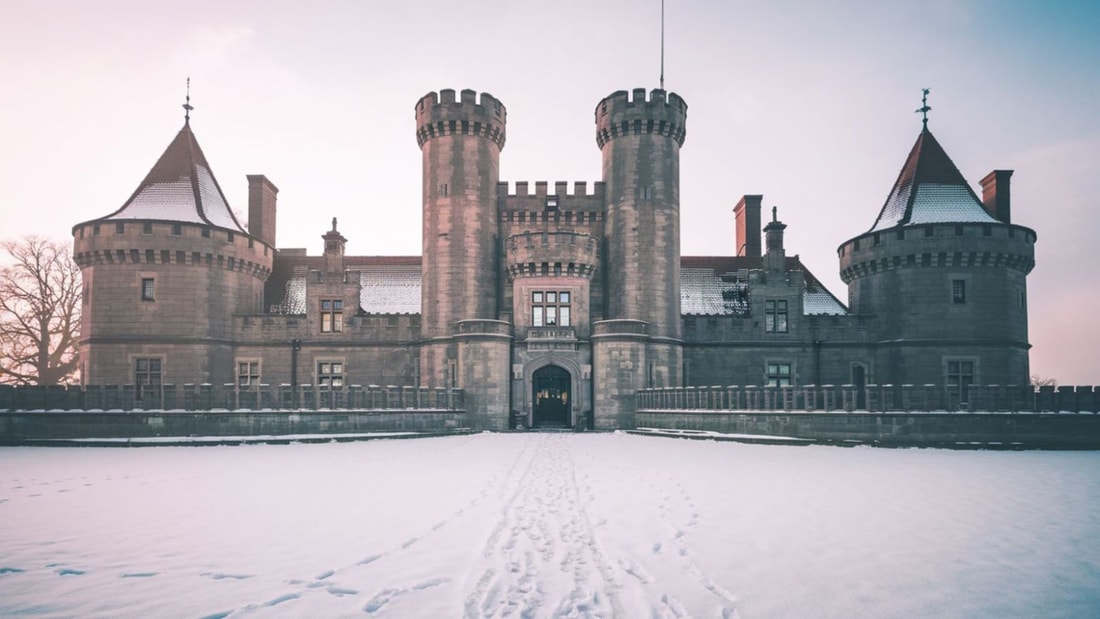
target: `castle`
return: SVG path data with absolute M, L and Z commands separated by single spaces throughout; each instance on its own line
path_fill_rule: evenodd
M 415 104 L 415 136 L 422 152 L 423 252 L 421 257 L 345 256 L 346 239 L 335 221 L 323 236 L 323 255 L 309 257 L 304 249 L 276 249 L 277 188 L 266 176 L 250 175 L 247 227 L 233 215 L 192 131 L 188 120 L 129 200 L 111 214 L 74 225 L 74 256 L 84 275 L 81 371 L 86 384 L 136 385 L 136 394 L 167 383 L 231 383 L 242 391 L 278 384 L 340 391 L 356 385 L 403 385 L 462 390 L 471 426 L 502 430 L 510 425 L 632 428 L 637 392 L 648 387 L 731 385 L 791 386 L 849 384 L 861 395 L 866 384 L 934 385 L 949 399 L 965 403 L 970 384 L 1026 385 L 1029 377 L 1026 276 L 1034 265 L 1035 231 L 1011 223 L 1009 171 L 996 170 L 983 179 L 979 199 L 927 127 L 923 127 L 876 219 L 838 248 L 841 277 L 848 287 L 847 305 L 826 290 L 798 258 L 785 255 L 784 226 L 774 209 L 762 219 L 760 195 L 744 195 L 735 206 L 736 248 L 729 256 L 681 256 L 678 154 L 686 138 L 687 104 L 673 92 L 614 92 L 595 106 L 596 142 L 602 153 L 602 180 L 590 184 L 500 182 L 499 159 L 506 140 L 506 109 L 498 98 L 468 90 L 431 92 Z

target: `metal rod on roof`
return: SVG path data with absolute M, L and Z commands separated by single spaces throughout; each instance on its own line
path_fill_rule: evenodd
M 182 106 L 185 110 L 185 124 L 189 125 L 189 117 L 190 111 L 194 109 L 190 104 L 190 79 L 191 78 L 187 77 L 186 84 L 187 86 L 186 91 L 186 95 L 185 104 Z
M 664 0 L 661 0 L 661 30 L 660 53 L 660 89 L 664 91 L 664 8 L 665 4 Z

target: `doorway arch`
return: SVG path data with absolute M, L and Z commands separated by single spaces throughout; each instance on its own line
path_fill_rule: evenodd
M 538 427 L 570 427 L 572 417 L 571 413 L 573 401 L 572 392 L 572 378 L 568 371 L 556 365 L 547 365 L 533 372 L 532 380 L 533 426 Z

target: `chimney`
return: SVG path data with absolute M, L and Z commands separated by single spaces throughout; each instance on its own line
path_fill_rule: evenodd
M 1010 179 L 1014 170 L 994 170 L 981 180 L 983 208 L 994 218 L 1006 224 L 1011 224 L 1010 187 Z
M 345 248 L 347 240 L 337 229 L 337 218 L 333 217 L 332 222 L 332 229 L 324 234 L 322 238 L 324 241 L 324 261 L 326 274 L 336 274 L 342 278 L 344 270 L 344 260 Z
M 247 175 L 249 186 L 249 234 L 254 237 L 274 248 L 276 247 L 276 198 L 278 191 L 277 187 L 263 175 Z
M 765 257 L 765 269 L 771 271 L 786 271 L 785 253 L 783 239 L 784 237 L 784 231 L 787 226 L 777 219 L 777 207 L 773 207 L 772 212 L 772 219 L 764 229 L 766 237 L 766 245 L 767 251 Z
M 744 195 L 734 207 L 736 233 L 737 255 L 756 258 L 761 256 L 761 234 L 760 211 L 762 200 L 762 195 Z

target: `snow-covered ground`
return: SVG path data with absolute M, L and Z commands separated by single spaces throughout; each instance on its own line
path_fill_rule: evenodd
M 1020 617 L 1096 617 L 1100 607 L 1100 452 L 995 452 L 752 445 L 616 434 L 527 433 L 323 444 L 126 448 L 0 448 L 0 616 L 67 617 Z

